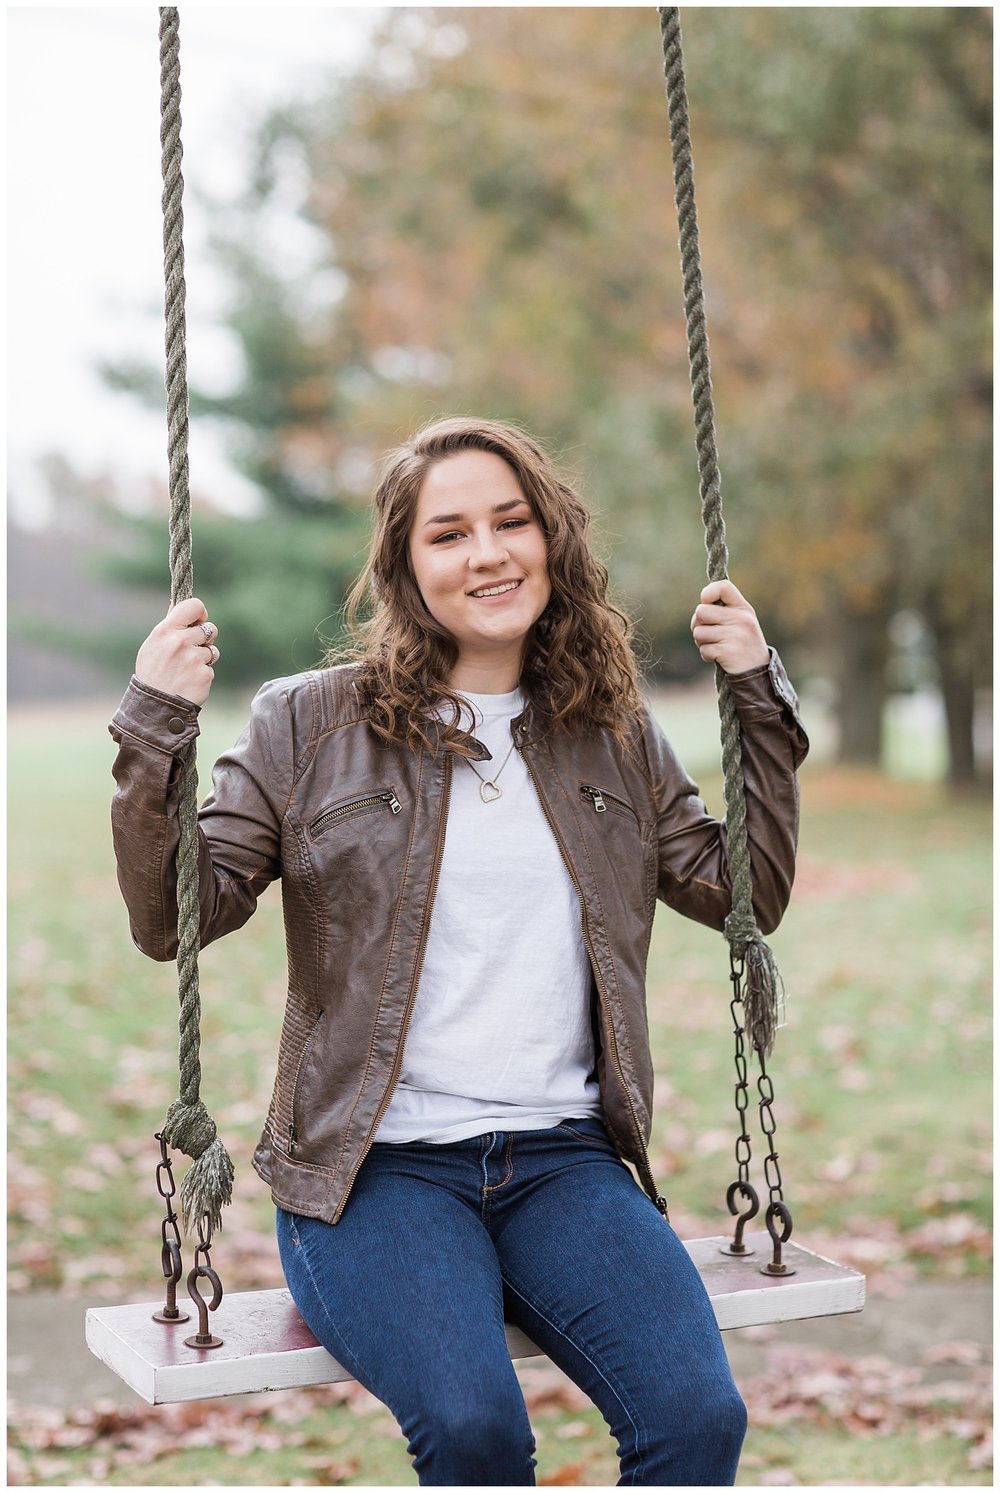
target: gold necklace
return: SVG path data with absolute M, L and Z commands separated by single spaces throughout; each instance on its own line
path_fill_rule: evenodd
M 494 802 L 502 796 L 502 791 L 498 785 L 497 780 L 501 774 L 514 749 L 515 743 L 513 740 L 509 749 L 500 767 L 491 779 L 485 779 L 469 758 L 464 759 L 469 766 L 480 780 L 479 794 L 484 803 Z

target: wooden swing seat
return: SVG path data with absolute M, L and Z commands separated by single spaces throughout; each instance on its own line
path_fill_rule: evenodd
M 211 1331 L 223 1340 L 220 1348 L 200 1349 L 185 1347 L 184 1339 L 197 1331 L 197 1313 L 189 1301 L 190 1322 L 165 1325 L 151 1319 L 163 1302 L 88 1309 L 86 1316 L 86 1338 L 89 1349 L 149 1404 L 163 1404 L 347 1381 L 354 1377 L 317 1343 L 298 1313 L 286 1288 L 228 1294 L 209 1319 Z M 722 1236 L 685 1242 L 706 1286 L 722 1330 L 861 1311 L 865 1300 L 866 1277 L 792 1242 L 784 1245 L 783 1259 L 793 1274 L 776 1278 L 759 1273 L 772 1254 L 767 1234 L 746 1236 L 755 1253 L 738 1258 L 720 1252 L 729 1240 Z M 515 1327 L 507 1325 L 508 1348 L 513 1359 L 541 1355 L 541 1351 Z

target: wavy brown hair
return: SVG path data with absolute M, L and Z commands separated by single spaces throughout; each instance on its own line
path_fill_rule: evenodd
M 629 618 L 608 600 L 608 572 L 590 548 L 590 514 L 538 444 L 517 426 L 491 420 L 454 417 L 433 421 L 384 457 L 374 498 L 375 528 L 367 563 L 349 595 L 345 615 L 355 646 L 328 654 L 326 665 L 353 659 L 361 665 L 358 684 L 372 713 L 372 726 L 383 739 L 435 746 L 427 729 L 434 710 L 447 701 L 455 714 L 441 734 L 450 744 L 461 747 L 461 702 L 447 682 L 458 659 L 457 644 L 426 607 L 413 574 L 409 541 L 419 492 L 428 469 L 434 464 L 463 451 L 477 450 L 499 455 L 513 471 L 545 535 L 551 596 L 526 641 L 520 682 L 531 705 L 532 734 L 559 727 L 575 734 L 606 727 L 624 744 L 631 735 L 641 708 Z

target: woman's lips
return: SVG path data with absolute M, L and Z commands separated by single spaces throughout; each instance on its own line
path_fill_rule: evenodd
M 508 594 L 517 589 L 522 583 L 522 579 L 512 581 L 498 582 L 491 586 L 478 588 L 468 593 L 473 599 L 489 599 Z

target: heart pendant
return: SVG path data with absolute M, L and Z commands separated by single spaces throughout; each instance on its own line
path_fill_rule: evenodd
M 489 803 L 499 799 L 502 795 L 502 791 L 497 784 L 490 780 L 483 780 L 479 790 L 481 799 L 485 803 Z

